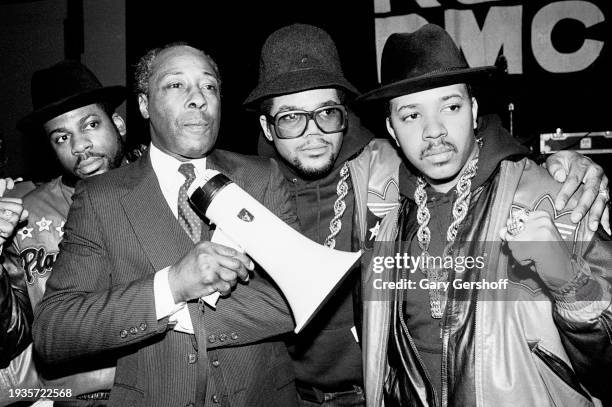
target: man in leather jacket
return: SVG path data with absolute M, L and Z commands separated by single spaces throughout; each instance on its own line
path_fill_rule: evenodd
M 0 368 L 5 368 L 13 358 L 19 354 L 31 342 L 30 327 L 33 318 L 27 291 L 13 281 L 13 277 L 20 278 L 12 275 L 4 267 L 0 265 Z M 0 256 L 2 252 L 2 248 L 8 237 L 12 235 L 18 222 L 27 219 L 27 211 L 23 211 L 23 199 L 5 196 L 5 191 L 13 189 L 15 184 L 11 178 L 0 179 Z
M 317 27 L 301 24 L 294 24 L 278 29 L 267 38 L 261 51 L 259 81 L 245 102 L 246 106 L 258 112 L 262 132 L 259 142 L 259 154 L 277 160 L 295 198 L 298 217 L 304 234 L 316 242 L 341 250 L 367 249 L 372 243 L 381 220 L 398 202 L 397 175 L 401 159 L 387 139 L 377 138 L 361 124 L 351 108 L 351 103 L 358 90 L 344 77 L 336 47 L 328 33 Z M 354 278 L 347 278 L 304 331 L 290 337 L 288 343 L 296 374 L 296 382 L 302 406 L 340 404 L 363 405 L 363 377 L 370 374 L 360 361 L 360 349 L 354 332 L 360 332 L 360 308 L 355 306 L 359 297 L 354 293 L 358 287 Z M 557 166 L 549 164 L 549 169 L 553 172 Z M 511 140 L 510 134 L 504 133 L 504 137 Z M 604 204 L 599 198 L 596 206 Z M 565 158 L 578 159 L 577 155 Z
M 569 210 L 556 210 L 553 201 L 560 187 L 546 172 L 525 157 L 524 148 L 507 137 L 498 120 L 477 120 L 478 105 L 468 84 L 487 79 L 494 67 L 470 68 L 449 35 L 439 26 L 428 24 L 412 34 L 394 34 L 387 40 L 382 58 L 382 86 L 360 97 L 360 103 L 387 102 L 387 129 L 409 162 L 399 169 L 400 206 L 389 213 L 381 223 L 365 280 L 364 337 L 367 402 L 373 406 L 596 406 L 609 396 L 609 373 L 612 366 L 611 237 L 601 229 L 593 233 L 584 221 L 573 222 Z M 607 189 L 601 189 L 600 196 L 607 197 Z

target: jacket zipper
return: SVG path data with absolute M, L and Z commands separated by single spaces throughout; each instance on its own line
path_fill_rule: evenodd
M 434 407 L 438 405 L 437 398 L 437 394 L 436 389 L 432 386 L 430 377 L 417 349 L 412 337 L 409 332 L 406 324 L 404 319 L 403 298 L 399 302 L 399 312 L 400 324 L 410 344 L 412 350 L 416 357 L 425 376 L 425 385 L 431 389 L 433 395 Z M 401 273 L 401 278 L 403 279 L 407 278 L 407 272 L 404 268 Z
M 449 290 L 442 320 L 442 352 L 441 375 L 441 406 L 446 407 L 448 404 L 448 370 L 447 366 L 448 358 L 448 342 L 450 334 L 450 330 L 447 324 L 448 310 L 454 297 L 454 288 L 451 283 Z M 453 268 L 452 271 L 449 275 L 448 281 L 453 281 L 455 274 Z

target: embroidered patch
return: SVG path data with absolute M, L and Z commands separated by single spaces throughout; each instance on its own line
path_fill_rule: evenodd
M 52 270 L 54 264 L 58 256 L 58 252 L 52 252 L 48 253 L 44 247 L 37 248 L 35 247 L 29 247 L 21 251 L 19 255 L 21 259 L 23 268 L 25 272 L 26 280 L 28 284 L 32 285 L 37 277 L 42 277 Z
M 35 222 L 35 223 L 38 227 L 38 231 L 41 232 L 45 230 L 48 231 L 50 231 L 50 226 L 51 226 L 53 222 L 50 220 L 48 220 L 43 216 L 40 221 Z
M 562 239 L 570 244 L 576 241 L 580 223 L 576 224 L 571 221 L 571 210 L 567 210 L 557 211 L 554 205 L 554 200 L 549 194 L 545 194 L 536 200 L 533 206 L 530 208 L 513 203 L 511 207 L 511 214 L 521 211 L 527 210 L 532 211 L 544 211 L 550 214 L 557 229 Z M 521 286 L 534 295 L 542 291 L 541 287 L 543 283 L 538 278 L 536 273 L 527 266 L 523 267 L 515 263 L 509 267 L 508 273 L 508 277 L 511 283 Z M 509 257 L 512 254 L 508 253 Z
M 380 226 L 382 219 L 369 210 L 369 207 L 366 211 L 366 229 L 365 240 L 363 243 L 363 249 L 368 250 L 372 249 L 377 236 L 379 232 Z
M 516 204 L 512 204 L 511 209 L 511 215 L 518 211 L 526 209 L 532 211 L 544 211 L 551 214 L 554 223 L 562 238 L 566 241 L 575 242 L 577 238 L 577 235 L 581 221 L 576 224 L 571 221 L 571 210 L 567 210 L 557 211 L 555 207 L 553 198 L 548 193 L 538 199 L 531 209 Z
M 374 215 L 380 218 L 384 217 L 388 213 L 399 204 L 399 188 L 395 179 L 389 179 L 382 187 L 380 190 L 374 190 L 370 185 L 368 191 L 368 198 L 367 207 Z
M 33 228 L 24 227 L 17 232 L 17 233 L 21 239 L 21 241 L 25 240 L 27 238 L 32 238 L 32 231 L 35 229 Z
M 380 221 L 377 221 L 375 225 L 371 228 L 368 229 L 370 233 L 368 240 L 374 240 L 378 235 L 380 227 Z
M 55 229 L 58 233 L 60 238 L 63 237 L 64 231 L 64 229 L 65 221 L 62 221 L 59 226 L 55 227 Z

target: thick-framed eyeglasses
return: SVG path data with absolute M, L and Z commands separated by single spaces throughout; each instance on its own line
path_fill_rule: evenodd
M 305 132 L 308 126 L 309 121 L 313 120 L 317 126 L 323 133 L 327 134 L 340 132 L 346 129 L 347 125 L 347 112 L 345 106 L 339 104 L 335 105 L 322 106 L 312 111 L 296 110 L 279 112 L 273 117 L 268 115 L 269 120 L 276 129 L 277 137 L 283 139 L 291 139 L 301 137 Z

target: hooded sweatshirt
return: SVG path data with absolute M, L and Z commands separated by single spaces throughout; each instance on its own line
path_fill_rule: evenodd
M 359 270 L 355 268 L 301 333 L 290 337 L 288 345 L 299 385 L 313 386 L 322 391 L 329 392 L 349 390 L 355 385 L 363 386 L 361 350 L 351 330 L 355 325 L 353 301 L 353 292 L 359 278 Z M 271 143 L 261 136 L 258 149 L 261 156 L 275 158 L 280 164 L 281 170 L 289 182 L 290 191 L 295 199 L 298 217 L 303 234 L 317 243 L 323 244 L 330 231 L 329 226 L 334 214 L 334 203 L 337 198 L 336 188 L 340 179 L 340 170 L 343 164 L 357 156 L 373 138 L 372 134 L 362 126 L 358 118 L 349 111 L 349 126 L 345 133 L 340 151 L 330 173 L 319 179 L 304 179 L 285 161 L 278 154 Z M 342 224 L 340 232 L 336 237 L 335 250 L 351 251 L 354 245 L 353 238 L 354 192 L 350 177 L 347 181 L 349 188 L 345 199 L 346 209 L 341 219 Z
M 434 388 L 436 392 L 440 395 L 441 383 L 442 341 L 440 336 L 442 319 L 434 319 L 431 315 L 429 293 L 427 289 L 410 290 L 404 309 L 406 323 Z M 477 172 L 472 181 L 471 190 L 473 192 L 496 174 L 501 161 L 512 156 L 522 156 L 528 153 L 528 150 L 511 137 L 502 126 L 498 116 L 491 115 L 480 118 L 477 136 L 482 137 L 484 144 L 480 151 Z M 426 188 L 427 198 L 427 206 L 431 216 L 429 224 L 431 235 L 429 254 L 433 256 L 441 256 L 446 243 L 447 230 L 453 220 L 452 213 L 452 206 L 456 198 L 456 191 L 454 187 L 446 193 L 435 192 L 428 184 Z M 402 164 L 399 177 L 400 194 L 413 202 L 417 183 L 417 176 L 409 172 L 407 168 Z M 422 252 L 415 235 L 407 248 L 408 253 L 415 256 Z M 417 283 L 426 276 L 420 270 L 409 274 L 409 278 Z

